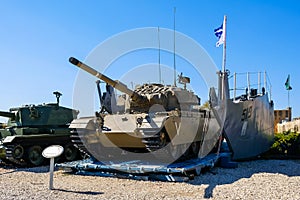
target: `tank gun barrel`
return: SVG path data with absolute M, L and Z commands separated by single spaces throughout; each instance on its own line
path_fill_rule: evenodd
M 135 92 L 127 87 L 125 84 L 119 81 L 112 80 L 112 79 L 97 71 L 86 64 L 73 57 L 69 57 L 69 62 L 78 67 L 89 73 L 94 76 L 100 79 L 118 90 L 122 92 L 123 92 L 131 97 L 133 101 L 137 101 L 143 103 L 144 103 L 147 101 L 146 97 L 140 95 Z
M 0 111 L 0 116 L 9 118 L 14 119 L 15 118 L 15 114 L 10 112 Z

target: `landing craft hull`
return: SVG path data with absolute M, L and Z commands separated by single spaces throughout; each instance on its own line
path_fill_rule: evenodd
M 224 126 L 225 137 L 230 148 L 233 153 L 233 160 L 241 160 L 245 159 L 254 158 L 263 153 L 267 151 L 273 143 L 274 137 L 274 109 L 273 104 L 269 102 L 268 95 L 258 96 L 249 100 L 235 102 L 230 99 L 227 100 L 227 109 L 225 121 Z

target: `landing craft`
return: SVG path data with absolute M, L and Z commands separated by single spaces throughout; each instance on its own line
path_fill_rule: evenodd
M 232 153 L 232 159 L 237 160 L 242 160 L 256 158 L 265 152 L 269 150 L 274 141 L 274 104 L 272 100 L 268 100 L 271 95 L 271 90 L 266 88 L 271 85 L 267 81 L 267 73 L 264 74 L 264 82 L 262 86 L 260 79 L 262 77 L 260 72 L 257 73 L 258 77 L 258 83 L 250 84 L 250 73 L 242 73 L 248 77 L 242 77 L 243 81 L 247 80 L 247 83 L 243 89 L 244 93 L 236 95 L 237 86 L 236 88 L 237 72 L 232 77 L 235 83 L 232 90 L 234 93 L 230 99 L 228 81 L 229 71 L 219 72 L 219 79 L 220 85 L 223 84 L 226 107 L 226 115 L 224 125 L 224 135 L 227 141 L 229 147 Z M 255 73 L 251 73 L 252 76 Z M 251 87 L 255 85 L 255 88 Z

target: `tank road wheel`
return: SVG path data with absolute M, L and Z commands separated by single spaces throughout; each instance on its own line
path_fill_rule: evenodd
M 72 161 L 76 159 L 78 155 L 78 151 L 76 147 L 72 144 L 67 144 L 66 146 L 65 144 L 64 150 L 64 154 L 63 152 L 64 158 L 68 161 Z
M 37 145 L 36 145 L 34 146 L 33 146 L 28 149 L 28 153 L 27 158 L 29 162 L 29 164 L 36 166 L 38 166 L 42 164 L 44 160 L 44 157 L 42 155 L 42 147 Z
M 15 146 L 12 152 L 12 154 L 13 158 L 17 159 L 21 159 L 23 157 L 24 153 L 24 148 L 20 145 L 16 145 L 18 146 Z
M 166 146 L 167 142 L 167 137 L 166 133 L 162 131 L 162 132 L 159 133 L 159 147 L 161 148 L 165 146 Z

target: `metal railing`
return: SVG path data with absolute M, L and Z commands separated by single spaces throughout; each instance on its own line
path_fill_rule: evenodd
M 250 93 L 253 92 L 253 89 L 257 91 L 254 93 L 258 95 L 262 95 L 266 94 L 270 96 L 269 97 L 270 101 L 272 98 L 272 91 L 271 93 L 272 86 L 269 78 L 267 73 L 265 72 L 247 72 L 245 73 L 235 73 L 228 78 L 229 84 L 229 85 L 234 85 L 232 86 L 234 87 L 229 90 L 234 101 L 239 97 L 243 95 L 243 96 L 247 95 L 246 96 L 249 100 L 249 98 L 254 95 Z M 231 80 L 233 83 L 231 84 Z M 243 91 L 245 92 L 240 92 Z

